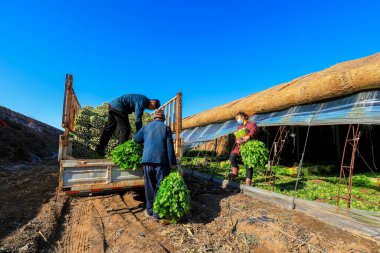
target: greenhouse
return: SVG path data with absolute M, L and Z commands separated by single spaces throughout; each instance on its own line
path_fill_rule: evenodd
M 379 211 L 380 192 L 380 173 L 378 169 L 380 149 L 379 141 L 380 135 L 380 53 L 371 56 L 338 64 L 322 71 L 307 75 L 288 82 L 188 117 L 183 120 L 183 130 L 181 134 L 184 166 L 193 170 L 225 180 L 231 168 L 227 158 L 234 145 L 234 133 L 238 126 L 234 118 L 237 112 L 242 111 L 250 115 L 249 120 L 255 122 L 258 127 L 256 138 L 264 142 L 270 151 L 268 165 L 260 170 L 255 170 L 252 186 L 292 196 L 330 204 L 366 210 Z M 237 181 L 242 182 L 245 176 L 240 173 Z M 244 173 L 244 166 L 239 170 Z

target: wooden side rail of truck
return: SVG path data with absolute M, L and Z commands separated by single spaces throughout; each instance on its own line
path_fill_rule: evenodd
M 65 130 L 63 134 L 59 136 L 59 150 L 58 159 L 60 163 L 59 188 L 59 192 L 65 192 L 70 195 L 88 195 L 93 193 L 110 192 L 142 187 L 144 186 L 143 173 L 142 166 L 134 171 L 131 169 L 121 170 L 109 159 L 77 159 L 72 156 L 72 144 L 73 140 L 70 134 L 75 132 L 75 117 L 82 110 L 73 88 L 73 79 L 72 75 L 67 74 L 66 78 L 63 108 L 62 126 Z M 177 95 L 159 108 L 164 110 L 166 117 L 165 124 L 171 127 L 175 136 L 174 142 L 177 159 L 182 155 L 180 134 L 182 125 L 182 94 L 177 92 Z

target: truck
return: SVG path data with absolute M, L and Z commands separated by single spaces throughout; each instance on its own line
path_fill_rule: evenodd
M 66 75 L 63 105 L 62 124 L 64 131 L 59 137 L 59 146 L 58 159 L 60 166 L 58 192 L 64 192 L 70 196 L 77 195 L 91 195 L 95 193 L 107 193 L 134 188 L 140 188 L 144 187 L 143 170 L 142 166 L 134 170 L 130 169 L 122 170 L 115 165 L 110 159 L 83 159 L 73 157 L 73 145 L 75 129 L 75 117 L 80 113 L 81 107 L 73 87 L 73 77 L 70 73 Z M 180 136 L 182 124 L 182 93 L 178 92 L 174 97 L 162 105 L 159 109 L 164 110 L 166 118 L 164 123 L 172 128 L 173 134 L 173 139 L 177 160 L 180 160 L 182 155 L 181 140 Z

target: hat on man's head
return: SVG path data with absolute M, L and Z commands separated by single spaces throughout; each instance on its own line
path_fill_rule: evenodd
M 163 110 L 162 109 L 160 110 L 155 111 L 154 115 L 154 119 L 160 118 L 159 119 L 165 120 L 165 115 Z

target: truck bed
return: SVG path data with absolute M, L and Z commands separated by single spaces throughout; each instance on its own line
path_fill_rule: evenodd
M 73 159 L 71 160 L 60 160 L 60 173 L 59 190 L 65 192 L 70 195 L 88 195 L 94 193 L 107 192 L 127 189 L 144 187 L 143 172 L 142 166 L 134 171 L 132 169 L 122 170 L 115 165 L 110 159 Z
M 111 160 L 105 159 L 80 159 L 73 157 L 73 138 L 70 133 L 75 133 L 75 122 L 76 116 L 81 112 L 81 106 L 73 88 L 73 78 L 71 74 L 66 74 L 65 90 L 64 95 L 62 121 L 62 126 L 65 130 L 63 134 L 59 136 L 59 145 L 58 160 L 60 163 L 59 192 L 63 191 L 70 195 L 89 195 L 93 193 L 108 192 L 113 192 L 119 190 L 144 187 L 143 172 L 143 167 L 139 168 L 134 171 L 132 169 L 120 170 Z M 182 122 L 182 93 L 178 92 L 176 96 L 164 104 L 159 108 L 165 111 L 166 116 L 165 125 L 172 127 L 175 137 L 175 144 L 176 156 L 180 159 L 182 152 L 180 135 Z

